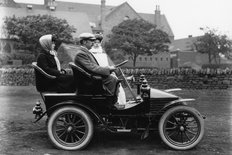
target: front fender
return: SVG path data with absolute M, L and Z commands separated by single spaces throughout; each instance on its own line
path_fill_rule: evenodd
M 167 89 L 163 91 L 170 93 L 168 92 L 180 91 L 183 89 L 179 88 L 175 88 L 173 89 Z
M 161 110 L 161 111 L 171 106 L 176 105 L 187 105 L 187 103 L 185 102 L 195 101 L 195 99 L 190 99 L 192 98 L 188 99 L 180 99 L 172 101 L 166 104 Z

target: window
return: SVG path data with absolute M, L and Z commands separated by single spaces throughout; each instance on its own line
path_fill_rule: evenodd
M 150 61 L 152 61 L 152 57 L 150 57 Z
M 147 61 L 147 58 L 145 56 L 145 61 Z
M 160 60 L 163 61 L 163 58 L 161 56 Z
M 51 11 L 55 11 L 56 7 L 55 6 L 51 6 L 49 7 Z
M 156 62 L 158 59 L 156 56 L 155 58 Z
M 142 58 L 140 56 L 139 60 L 142 61 Z
M 69 11 L 73 11 L 75 9 L 72 7 L 68 7 L 68 8 Z
M 123 20 L 125 21 L 130 19 L 129 16 L 125 16 Z
M 33 6 L 28 4 L 27 7 L 28 10 L 32 10 Z
M 8 53 L 11 53 L 11 47 L 9 43 L 6 43 L 4 47 L 3 46 L 4 52 Z
M 89 24 L 91 28 L 95 28 L 96 26 L 96 24 L 92 22 L 89 22 Z
M 167 61 L 170 59 L 166 58 Z

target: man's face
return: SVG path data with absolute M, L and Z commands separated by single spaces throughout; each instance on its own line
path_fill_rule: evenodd
M 85 45 L 87 49 L 91 49 L 93 45 L 94 41 L 92 40 L 86 40 L 85 43 Z

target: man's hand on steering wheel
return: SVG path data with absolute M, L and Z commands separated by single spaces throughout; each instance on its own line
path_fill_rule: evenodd
M 117 69 L 118 68 L 128 62 L 128 60 L 126 60 L 118 64 L 113 66 L 109 66 L 110 72 L 111 73 L 116 71 Z
M 66 74 L 67 73 L 66 70 L 62 69 L 61 69 L 60 73 L 62 74 Z
M 109 65 L 110 73 L 114 72 L 117 68 L 114 66 L 110 66 Z

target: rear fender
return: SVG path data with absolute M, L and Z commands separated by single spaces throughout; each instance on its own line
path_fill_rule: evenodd
M 187 103 L 185 102 L 195 101 L 195 99 L 177 99 L 179 100 L 175 100 L 166 104 L 161 110 L 161 111 L 170 107 L 174 105 L 187 105 Z
M 44 115 L 55 110 L 60 107 L 70 105 L 77 107 L 79 107 L 85 110 L 97 118 L 102 124 L 106 125 L 101 116 L 96 113 L 93 109 L 83 104 L 72 101 L 64 101 L 66 102 L 62 102 L 55 105 L 51 107 L 46 111 L 35 121 L 33 122 L 35 123 L 39 121 Z

